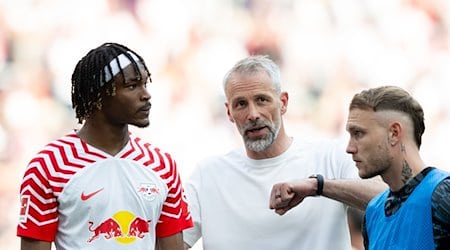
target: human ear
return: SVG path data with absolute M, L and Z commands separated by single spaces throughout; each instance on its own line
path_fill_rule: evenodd
M 400 123 L 398 122 L 392 122 L 389 126 L 389 132 L 388 136 L 389 142 L 391 145 L 391 146 L 395 146 L 400 140 L 402 132 L 402 127 Z
M 284 114 L 286 113 L 287 109 L 289 96 L 287 92 L 282 92 L 280 96 L 281 106 L 281 113 Z
M 226 101 L 225 106 L 226 110 L 228 118 L 229 118 L 230 122 L 234 123 L 235 122 L 233 117 L 231 115 L 229 107 L 229 105 Z

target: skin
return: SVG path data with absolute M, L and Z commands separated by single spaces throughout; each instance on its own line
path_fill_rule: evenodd
M 387 183 L 392 191 L 399 191 L 406 183 L 423 170 L 426 166 L 420 156 L 418 147 L 413 138 L 413 128 L 412 123 L 406 115 L 399 112 L 391 111 L 383 111 L 375 112 L 370 110 L 352 109 L 349 113 L 347 124 L 347 130 L 351 136 L 347 148 L 347 153 L 351 154 L 357 166 L 361 178 L 369 178 L 378 175 Z
M 286 134 L 282 117 L 287 111 L 289 97 L 287 92 L 277 93 L 268 74 L 262 71 L 252 74 L 242 74 L 234 73 L 226 84 L 225 89 L 226 100 L 225 105 L 229 120 L 235 125 L 243 139 L 247 155 L 250 159 L 264 159 L 279 156 L 288 149 L 293 139 Z M 324 190 L 324 195 L 328 195 L 340 201 L 347 201 L 351 204 L 357 204 L 357 207 L 365 207 L 368 201 L 386 186 L 378 180 L 372 184 L 372 180 L 357 180 L 353 181 L 347 180 L 327 180 Z M 318 182 L 314 179 L 304 179 L 294 182 L 277 183 L 273 187 L 270 196 L 269 207 L 281 215 L 297 205 L 306 197 L 315 195 Z M 185 243 L 184 250 L 190 249 L 189 245 Z M 259 144 L 259 146 L 252 146 L 252 144 Z M 269 140 L 273 136 L 273 141 Z
M 87 143 L 112 155 L 117 154 L 128 143 L 129 137 L 128 125 L 133 125 L 139 127 L 147 127 L 149 124 L 149 114 L 151 106 L 150 102 L 151 96 L 147 89 L 148 78 L 143 65 L 139 64 L 139 69 L 142 77 L 139 81 L 131 63 L 123 71 L 125 75 L 125 82 L 120 74 L 113 77 L 116 84 L 115 96 L 102 95 L 102 108 L 94 111 L 92 115 L 86 120 L 83 126 L 78 132 L 79 137 Z M 157 238 L 156 249 L 161 250 L 183 250 L 182 232 L 166 237 Z M 45 242 L 23 237 L 21 240 L 21 250 L 51 250 L 51 242 Z
M 263 71 L 253 74 L 233 74 L 225 87 L 225 92 L 227 100 L 225 104 L 229 120 L 235 124 L 244 141 L 248 157 L 254 159 L 264 159 L 278 156 L 287 150 L 293 140 L 285 132 L 282 116 L 286 113 L 288 104 L 288 92 L 277 93 L 268 74 Z M 326 180 L 323 191 L 324 196 L 350 205 L 363 210 L 372 198 L 387 187 L 380 180 Z M 298 205 L 304 198 L 315 195 L 317 190 L 317 179 L 307 178 L 299 181 L 278 183 L 273 186 L 270 196 L 269 207 L 277 213 L 282 215 L 292 208 Z M 261 150 L 256 150 L 250 146 L 249 142 L 267 139 L 273 131 L 279 131 L 275 135 L 274 140 Z
M 386 185 L 377 178 L 372 178 L 365 180 L 354 179 L 330 180 L 325 180 L 323 190 L 322 196 L 341 202 L 361 210 L 364 210 L 371 199 L 386 188 Z M 317 180 L 314 178 L 310 178 L 306 179 L 287 182 L 283 182 L 274 184 L 270 196 L 269 207 L 274 210 L 277 214 L 282 215 L 298 205 L 307 197 L 316 195 L 317 189 Z M 283 151 L 279 150 L 267 155 L 274 156 L 278 155 L 289 147 L 287 143 L 283 150 Z M 287 137 L 284 132 L 279 135 Z M 376 176 L 375 174 L 370 177 Z
M 46 242 L 24 237 L 22 237 L 21 240 L 21 250 L 50 250 L 51 248 L 51 242 Z
M 116 75 L 114 79 L 116 83 L 116 91 L 114 96 L 102 95 L 103 102 L 101 109 L 94 111 L 92 115 L 86 120 L 84 126 L 77 132 L 81 139 L 87 143 L 112 155 L 116 154 L 125 146 L 128 141 L 128 125 L 134 125 L 138 127 L 147 127 L 149 124 L 149 113 L 151 105 L 150 102 L 151 96 L 147 90 L 147 76 L 139 81 L 130 63 L 123 71 L 126 77 L 125 83 L 120 74 Z M 144 66 L 140 65 L 141 76 L 146 76 Z
M 226 85 L 225 92 L 227 100 L 225 104 L 229 120 L 235 124 L 245 143 L 247 155 L 253 159 L 263 159 L 277 156 L 286 151 L 293 139 L 286 135 L 282 118 L 287 109 L 288 99 L 288 92 L 283 92 L 277 94 L 271 82 L 271 79 L 267 73 L 263 72 L 250 75 L 234 74 Z M 258 149 L 249 145 L 253 143 L 263 145 Z M 269 140 L 272 136 L 273 141 Z
M 157 238 L 155 250 L 180 250 L 184 249 L 183 237 L 182 232 L 166 237 L 163 237 Z

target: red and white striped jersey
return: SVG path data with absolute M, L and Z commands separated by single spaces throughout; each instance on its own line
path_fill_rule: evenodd
M 21 207 L 17 235 L 45 241 L 54 241 L 57 249 L 146 249 L 150 246 L 154 246 L 156 238 L 172 235 L 192 226 L 192 222 L 175 162 L 171 155 L 131 134 L 129 142 L 117 155 L 113 156 L 89 145 L 81 140 L 74 131 L 67 135 L 50 143 L 31 160 L 27 167 L 21 187 L 20 195 Z

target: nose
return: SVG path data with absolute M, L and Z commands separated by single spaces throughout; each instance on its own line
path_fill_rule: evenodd
M 346 152 L 349 154 L 353 154 L 356 153 L 356 148 L 354 144 L 351 139 L 350 139 L 346 148 Z
M 248 107 L 248 120 L 253 121 L 258 120 L 260 117 L 260 113 L 256 105 L 252 104 L 249 104 Z
M 144 87 L 143 90 L 141 97 L 141 100 L 146 101 L 150 100 L 151 99 L 151 95 L 147 89 L 147 88 Z

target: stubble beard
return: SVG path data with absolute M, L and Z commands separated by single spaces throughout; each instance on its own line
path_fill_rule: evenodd
M 264 138 L 254 139 L 249 138 L 244 132 L 244 134 L 243 138 L 246 146 L 249 150 L 256 152 L 261 152 L 265 150 L 271 146 L 274 142 L 278 135 L 281 125 L 281 124 L 280 120 L 276 120 L 273 125 L 265 123 L 266 122 L 257 122 L 251 125 L 256 126 L 257 125 L 263 125 L 267 127 L 269 131 L 269 132 Z M 245 127 L 250 127 L 250 125 L 248 126 Z M 246 128 L 244 128 L 245 132 Z
M 363 176 L 361 176 L 361 178 L 368 179 L 376 176 L 381 175 L 388 169 L 389 169 L 392 164 L 393 160 L 391 155 L 386 145 L 378 151 L 377 155 L 374 155 L 368 159 L 369 165 L 373 167 L 373 169 L 369 172 L 368 172 Z

